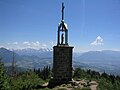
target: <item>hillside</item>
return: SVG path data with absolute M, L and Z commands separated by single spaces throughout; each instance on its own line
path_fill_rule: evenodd
M 4 66 L 1 62 L 0 65 L 0 69 L 1 67 L 0 73 L 0 77 L 3 77 L 1 78 L 0 79 L 0 86 L 1 90 L 120 90 L 120 76 L 109 75 L 105 73 L 106 72 L 99 74 L 101 73 L 91 70 L 84 70 L 80 68 L 75 68 L 73 76 L 73 80 L 70 82 L 66 84 L 63 84 L 52 87 L 49 86 L 48 83 L 52 76 L 52 71 L 46 67 L 45 68 L 41 70 L 37 69 L 33 71 L 29 70 L 31 71 L 22 72 L 18 74 L 13 75 L 15 76 L 10 76 L 6 75 L 4 70 Z
M 95 70 L 100 72 L 104 72 L 104 71 L 108 73 L 108 74 L 112 73 L 110 74 L 120 75 L 120 53 L 119 51 L 115 51 L 105 50 L 103 51 L 92 51 L 81 53 L 74 53 L 73 56 L 73 67 L 80 67 L 84 69 L 90 69 Z M 29 48 L 26 49 L 14 50 L 15 55 L 14 56 L 16 64 L 16 66 L 21 68 L 32 69 L 37 68 L 35 69 L 42 68 L 47 65 L 52 66 L 52 60 L 53 56 L 52 54 L 52 50 L 48 49 L 42 49 L 42 48 L 38 50 Z M 4 62 L 6 66 L 10 66 L 12 61 L 13 56 L 13 52 L 9 50 L 4 48 L 0 48 L 0 56 L 2 57 L 2 61 Z

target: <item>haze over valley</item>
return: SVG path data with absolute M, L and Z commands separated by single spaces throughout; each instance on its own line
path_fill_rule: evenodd
M 78 53 L 74 52 L 73 57 L 73 67 L 80 67 L 84 69 L 90 69 L 95 70 L 101 72 L 108 72 L 106 73 L 111 74 L 120 75 L 120 51 L 104 50 L 102 51 L 91 51 Z M 46 48 L 47 49 L 43 48 L 45 49 L 42 48 L 38 50 L 29 48 L 25 48 L 27 49 L 20 49 L 14 50 L 15 55 L 14 56 L 16 64 L 16 67 L 19 67 L 25 69 L 32 69 L 37 68 L 35 69 L 42 68 L 43 68 L 43 67 L 48 65 L 52 67 L 53 53 L 54 52 L 50 49 Z M 2 59 L 3 63 L 4 61 L 6 66 L 11 66 L 12 61 L 13 57 L 13 51 L 3 48 L 0 48 L 0 52 Z

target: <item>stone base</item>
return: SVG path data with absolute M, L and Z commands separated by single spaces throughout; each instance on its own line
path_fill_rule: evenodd
M 53 75 L 54 81 L 61 82 L 59 83 L 63 82 L 67 82 L 72 80 L 72 51 L 73 47 L 67 46 L 69 47 L 61 46 L 54 46 L 53 53 L 54 53 L 53 56 Z
M 58 80 L 51 79 L 49 82 L 48 87 L 50 88 L 54 88 L 55 86 L 59 86 L 63 84 L 68 84 L 72 82 L 72 80 L 70 81 L 66 81 L 62 80 L 64 81 L 60 80 L 62 81 L 56 81 Z

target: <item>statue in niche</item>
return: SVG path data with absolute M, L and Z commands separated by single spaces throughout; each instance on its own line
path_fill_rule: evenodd
M 62 33 L 61 38 L 61 44 L 63 44 L 64 40 L 64 33 Z

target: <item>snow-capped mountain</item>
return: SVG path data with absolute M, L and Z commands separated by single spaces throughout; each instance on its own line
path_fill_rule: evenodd
M 17 54 L 21 55 L 25 55 L 32 56 L 32 55 L 37 56 L 41 58 L 46 57 L 52 57 L 52 49 L 46 48 L 41 48 L 37 50 L 38 49 L 27 48 L 25 49 L 20 49 L 14 50 Z
M 105 50 L 103 51 L 91 51 L 83 53 L 74 53 L 73 56 L 73 66 L 75 67 L 79 67 L 88 69 L 92 69 L 102 72 L 106 71 L 105 72 L 118 75 L 119 73 L 120 75 L 120 51 Z M 29 48 L 25 49 L 14 50 L 14 58 L 18 68 L 19 67 L 20 67 L 32 69 L 35 67 L 36 68 L 41 68 L 47 65 L 53 66 L 52 65 L 53 57 L 52 52 L 53 54 L 52 50 L 48 49 L 44 49 L 42 48 L 38 50 Z M 9 64 L 10 66 L 13 58 L 13 52 L 9 50 L 4 48 L 0 48 L 0 59 L 2 56 L 2 61 L 6 64 L 8 65 Z

